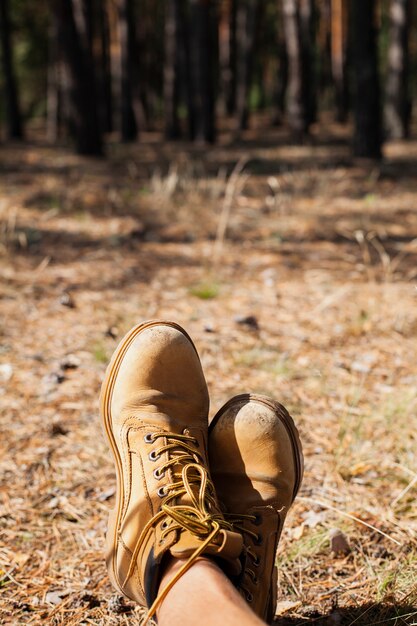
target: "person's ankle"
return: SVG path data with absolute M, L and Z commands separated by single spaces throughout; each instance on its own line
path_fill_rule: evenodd
M 158 594 L 159 595 L 166 589 L 184 564 L 186 563 L 186 559 L 180 559 L 169 556 L 165 560 L 162 569 L 162 574 L 159 585 Z M 203 574 L 208 571 L 219 570 L 220 572 L 220 569 L 212 559 L 204 557 L 199 557 L 192 565 L 186 573 L 187 577 L 191 575 L 194 576 Z M 161 619 L 161 615 L 164 614 L 164 605 L 166 606 L 167 597 L 165 597 L 158 608 L 156 613 L 158 621 Z M 182 585 L 184 581 L 181 578 L 173 583 L 172 588 L 173 590 L 178 584 Z

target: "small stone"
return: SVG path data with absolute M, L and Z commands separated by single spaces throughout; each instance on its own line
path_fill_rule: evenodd
M 67 307 L 72 309 L 76 308 L 75 302 L 72 296 L 69 291 L 64 291 L 59 300 L 60 304 Z
M 370 372 L 371 368 L 369 364 L 359 361 L 355 361 L 351 363 L 350 369 L 353 371 L 359 373 L 366 374 Z
M 56 423 L 53 423 L 50 429 L 50 433 L 52 437 L 55 437 L 60 435 L 64 435 L 68 434 L 69 431 L 63 425 L 58 422 L 54 422 Z
M 116 488 L 112 487 L 107 490 L 103 492 L 98 495 L 97 500 L 101 502 L 104 502 L 108 500 L 114 495 L 116 490 L 114 489 Z
M 67 354 L 60 362 L 60 367 L 62 370 L 77 369 L 80 365 L 80 360 L 73 354 Z
M 254 330 L 259 330 L 259 324 L 257 319 L 254 315 L 250 315 L 248 316 L 236 316 L 234 319 L 235 322 L 240 325 L 246 326 Z
M 105 335 L 112 338 L 113 339 L 117 338 L 117 337 L 119 333 L 119 329 L 116 327 L 118 326 L 112 326 L 108 327 L 105 333 Z
M 315 528 L 317 525 L 322 524 L 324 520 L 326 515 L 324 511 L 316 513 L 313 509 L 302 514 L 303 520 L 304 518 L 304 523 L 307 527 L 311 528 Z
M 113 613 L 122 614 L 131 612 L 131 607 L 125 604 L 123 596 L 117 595 L 113 595 L 108 602 L 108 610 Z
M 359 373 L 366 374 L 370 372 L 373 366 L 377 363 L 378 357 L 373 353 L 369 352 L 361 355 L 359 359 L 352 362 L 350 367 L 351 371 L 357 372 Z
M 348 555 L 351 551 L 348 540 L 345 535 L 339 528 L 334 528 L 329 531 L 330 547 L 331 552 L 336 554 Z
M 57 371 L 47 374 L 43 379 L 46 384 L 52 386 L 61 384 L 65 381 L 66 377 L 62 371 Z
M 8 363 L 5 363 L 0 365 L 0 381 L 3 382 L 8 382 L 11 378 L 13 374 L 13 369 L 12 365 Z
M 56 605 L 60 604 L 67 593 L 63 592 L 60 592 L 54 591 L 52 592 L 48 592 L 46 595 L 45 599 L 47 603 L 51 604 Z
M 275 615 L 276 616 L 278 617 L 283 615 L 300 607 L 301 603 L 300 601 L 299 601 L 282 600 L 277 603 Z
M 90 609 L 99 607 L 101 603 L 101 601 L 93 594 L 88 593 L 84 593 L 81 599 L 84 603 L 88 603 L 86 608 Z

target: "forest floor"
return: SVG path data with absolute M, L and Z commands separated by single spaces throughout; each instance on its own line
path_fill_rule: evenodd
M 224 141 L 212 149 L 162 143 L 156 135 L 146 135 L 138 146 L 109 145 L 107 160 L 90 160 L 39 143 L 0 146 L 0 430 L 0 624 L 102 625 L 137 624 L 140 610 L 114 593 L 107 578 L 103 556 L 103 538 L 115 488 L 114 470 L 98 417 L 98 395 L 106 364 L 121 337 L 134 323 L 151 318 L 169 318 L 185 326 L 199 350 L 211 393 L 211 416 L 229 396 L 248 390 L 272 395 L 288 407 L 301 431 L 306 461 L 304 484 L 287 520 L 279 550 L 279 588 L 276 625 L 417 624 L 417 141 L 388 144 L 381 165 L 352 161 L 342 129 L 319 129 L 308 146 L 287 146 L 284 131 L 248 132 L 243 141 Z

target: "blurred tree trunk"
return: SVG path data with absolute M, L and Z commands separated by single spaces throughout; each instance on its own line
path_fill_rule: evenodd
M 320 98 L 327 98 L 327 92 L 332 83 L 331 56 L 331 4 L 332 0 L 322 0 L 319 6 L 320 15 L 319 13 L 317 40 L 318 60 L 318 70 L 317 83 L 318 93 Z
M 178 72 L 180 99 L 185 102 L 187 113 L 188 136 L 191 141 L 195 139 L 196 116 L 194 90 L 192 79 L 191 57 L 190 48 L 191 44 L 190 23 L 189 17 L 185 9 L 183 0 L 176 0 L 178 13 L 177 32 Z
M 303 53 L 302 49 L 299 0 L 282 0 L 284 29 L 288 60 L 287 114 L 289 126 L 296 139 L 300 141 L 308 131 L 309 123 L 308 123 L 305 80 L 305 73 L 303 70 Z
M 255 41 L 260 5 L 260 0 L 241 0 L 238 4 L 236 18 L 236 106 L 237 126 L 240 131 L 248 128 L 249 100 L 248 102 L 253 69 L 253 58 L 255 45 Z
M 219 80 L 219 91 L 221 110 L 222 114 L 226 114 L 228 109 L 227 102 L 230 92 L 231 70 L 230 53 L 231 49 L 230 44 L 230 39 L 231 35 L 230 28 L 231 0 L 227 0 L 220 3 L 219 26 L 219 69 L 220 73 Z
M 237 53 L 237 38 L 236 34 L 237 18 L 237 6 L 238 0 L 230 0 L 229 24 L 228 41 L 228 80 L 225 93 L 227 113 L 230 115 L 234 114 L 236 110 L 236 75 Z
M 353 145 L 354 155 L 362 157 L 381 158 L 381 128 L 380 93 L 378 67 L 377 44 L 375 21 L 375 0 L 351 0 L 353 41 L 352 45 L 355 92 L 355 125 Z
M 121 137 L 123 141 L 133 141 L 137 138 L 138 132 L 138 126 L 134 111 L 133 96 L 133 89 L 134 57 L 136 49 L 136 41 L 135 24 L 133 6 L 133 0 L 119 0 L 118 8 L 119 14 L 120 50 L 121 74 Z
M 211 142 L 215 141 L 215 104 L 214 71 L 215 52 L 213 44 L 215 23 L 216 17 L 214 3 L 210 0 L 190 0 L 190 42 L 191 83 L 194 96 L 194 110 L 195 114 L 194 127 L 194 137 L 196 141 Z
M 288 59 L 282 18 L 282 14 L 278 22 L 277 43 L 277 52 L 278 60 L 277 77 L 275 85 L 274 104 L 274 109 L 272 121 L 274 125 L 282 125 L 285 115 L 285 101 L 288 82 Z
M 220 92 L 222 100 L 222 111 L 228 115 L 234 115 L 236 107 L 236 28 L 237 0 L 226 0 L 220 3 L 219 32 L 219 54 L 220 76 Z
M 315 9 L 313 0 L 300 0 L 300 23 L 302 66 L 302 87 L 306 113 L 306 120 L 308 126 L 316 121 L 317 115 L 316 81 L 315 70 L 315 42 L 316 20 Z
M 110 40 L 109 17 L 107 3 L 98 0 L 96 4 L 97 19 L 98 25 L 99 53 L 99 74 L 99 107 L 101 127 L 104 132 L 112 132 L 113 128 L 113 106 L 111 78 L 110 45 Z
M 97 113 L 94 70 L 91 61 L 91 56 L 84 43 L 82 34 L 77 30 L 74 13 L 74 6 L 72 0 L 55 0 L 56 15 L 58 22 L 58 31 L 63 60 L 70 83 L 71 113 L 71 123 L 76 144 L 77 150 L 80 154 L 97 155 L 102 154 L 102 141 Z
M 110 57 L 110 31 L 109 26 L 108 3 L 104 0 L 73 0 L 75 9 L 74 13 L 77 29 L 83 41 L 84 47 L 90 57 L 89 61 L 94 69 L 97 92 L 97 105 L 101 130 L 106 133 L 112 131 L 112 103 Z
M 139 126 L 151 131 L 155 126 L 155 122 L 159 112 L 161 100 L 163 96 L 164 70 L 164 26 L 165 2 L 155 2 L 155 0 L 141 0 L 135 3 L 137 46 L 135 57 L 134 69 L 136 73 L 134 84 L 134 104 L 135 112 Z M 180 6 L 184 0 L 178 0 Z
M 348 26 L 346 0 L 331 0 L 331 52 L 332 74 L 335 91 L 336 117 L 337 121 L 342 123 L 346 121 L 348 109 L 348 90 L 346 66 L 347 56 L 347 24 Z
M 48 48 L 47 90 L 47 139 L 52 143 L 57 141 L 59 134 L 61 115 L 60 107 L 62 96 L 60 81 L 60 66 L 58 36 L 58 24 L 54 14 L 52 15 L 49 27 Z
M 18 90 L 13 64 L 13 55 L 11 41 L 11 29 L 9 0 L 0 0 L 0 31 L 1 45 L 2 61 L 4 77 L 6 112 L 7 134 L 9 138 L 20 139 L 23 137 L 23 128 L 19 103 Z
M 92 55 L 93 27 L 94 29 L 93 16 L 93 0 L 72 0 L 74 8 L 74 17 L 77 29 L 83 39 L 83 43 L 87 51 Z
M 389 138 L 396 139 L 408 137 L 411 106 L 408 89 L 408 71 L 409 67 L 408 50 L 408 29 L 410 18 L 410 5 L 409 0 L 391 0 L 390 7 L 390 16 L 387 72 L 384 117 L 386 133 Z
M 180 128 L 178 116 L 179 94 L 179 52 L 178 48 L 179 42 L 179 36 L 178 36 L 180 16 L 179 8 L 178 4 L 179 0 L 166 0 L 165 5 L 165 46 L 164 69 L 164 101 L 165 123 L 165 136 L 169 139 L 177 139 L 180 135 Z

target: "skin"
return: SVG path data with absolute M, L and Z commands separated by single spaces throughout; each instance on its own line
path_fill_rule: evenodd
M 227 626 L 264 626 L 264 622 L 255 615 L 229 580 L 215 562 L 205 558 L 197 560 L 185 574 L 176 582 L 163 601 L 157 612 L 158 626 L 195 626 L 198 622 L 198 626 L 218 626 L 219 622 Z M 161 581 L 159 591 L 163 590 L 184 562 L 173 558 L 167 565 Z

